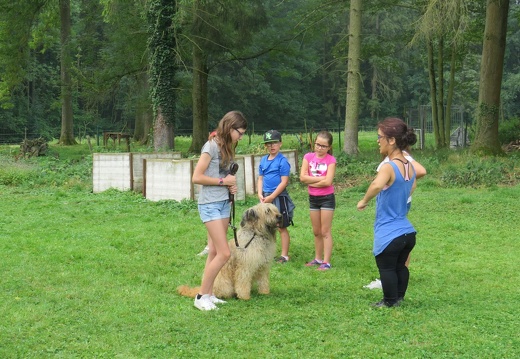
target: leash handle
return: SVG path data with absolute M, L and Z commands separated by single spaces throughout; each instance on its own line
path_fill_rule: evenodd
M 239 167 L 238 163 L 232 162 L 230 166 L 230 170 L 229 174 L 234 175 L 232 176 L 236 175 L 237 172 Z M 229 198 L 230 202 L 233 202 L 234 204 L 234 195 L 230 193 Z

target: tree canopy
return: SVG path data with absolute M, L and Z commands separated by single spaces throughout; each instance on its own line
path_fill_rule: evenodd
M 260 132 L 273 128 L 286 132 L 300 132 L 310 129 L 345 130 L 349 41 L 349 5 L 339 1 L 304 0 L 296 2 L 227 0 L 223 2 L 188 0 L 168 1 L 70 0 L 70 38 L 67 46 L 70 59 L 71 130 L 74 136 L 94 135 L 106 131 L 133 130 L 135 139 L 145 142 L 149 140 L 152 129 L 152 109 L 156 107 L 153 64 L 155 53 L 150 53 L 151 40 L 149 10 L 153 4 L 159 12 L 169 4 L 174 7 L 164 31 L 168 31 L 173 41 L 166 63 L 176 68 L 168 86 L 176 88 L 161 101 L 174 135 L 193 135 L 202 141 L 226 111 L 234 109 L 244 112 L 250 123 L 249 130 Z M 455 105 L 463 109 L 473 132 L 476 128 L 486 7 L 473 2 L 459 0 L 451 2 L 452 10 L 434 7 L 445 2 L 433 1 L 363 1 L 357 129 L 371 129 L 386 116 L 398 116 L 417 126 L 416 112 L 422 106 L 434 109 L 440 146 L 446 146 L 446 138 L 457 123 L 451 123 L 450 108 Z M 60 78 L 60 65 L 64 56 L 61 39 L 60 0 L 33 0 L 22 3 L 0 0 L 0 142 L 27 133 L 50 138 L 59 138 L 62 130 L 62 92 L 65 78 Z M 520 112 L 519 59 L 517 55 L 520 45 L 519 3 L 510 3 L 498 118 L 498 124 L 518 119 Z M 450 21 L 438 21 L 443 27 L 435 27 L 436 10 L 453 15 Z M 202 72 L 206 77 L 206 89 L 194 87 L 196 76 Z M 206 93 L 206 114 L 196 107 L 202 93 Z M 434 51 L 428 56 L 428 45 Z M 191 148 L 195 153 L 200 143 Z M 436 87 L 432 94 L 432 79 Z

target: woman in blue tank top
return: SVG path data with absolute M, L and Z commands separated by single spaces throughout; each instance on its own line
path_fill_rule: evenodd
M 409 272 L 405 262 L 416 242 L 416 231 L 407 218 L 407 200 L 415 188 L 416 178 L 415 171 L 412 164 L 403 156 L 403 150 L 416 143 L 417 139 L 413 129 L 409 129 L 403 121 L 397 118 L 388 118 L 378 124 L 378 142 L 380 153 L 389 157 L 390 161 L 382 166 L 376 177 L 370 185 L 364 197 L 357 205 L 358 210 L 364 210 L 372 198 L 376 197 L 376 212 L 374 226 L 374 239 L 373 252 L 379 272 L 384 296 L 382 300 L 374 304 L 375 307 L 389 307 L 398 306 L 404 298 L 409 283 Z

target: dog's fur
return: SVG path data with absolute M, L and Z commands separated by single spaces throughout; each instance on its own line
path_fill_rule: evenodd
M 259 294 L 269 294 L 270 290 L 269 281 L 269 275 L 276 249 L 276 232 L 282 217 L 275 205 L 268 203 L 261 203 L 248 209 L 243 215 L 237 235 L 239 246 L 237 249 L 234 238 L 228 241 L 231 257 L 220 271 L 214 282 L 213 293 L 220 298 L 230 298 L 235 297 L 246 300 L 250 299 L 252 284 L 257 282 Z M 200 287 L 191 288 L 187 286 L 181 286 L 177 288 L 178 293 L 184 296 L 194 297 L 198 292 Z M 245 248 L 250 239 L 249 247 Z

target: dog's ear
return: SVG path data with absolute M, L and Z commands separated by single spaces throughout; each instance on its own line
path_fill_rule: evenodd
M 258 217 L 256 211 L 252 209 L 248 209 L 244 214 L 242 218 L 241 225 L 242 227 L 245 226 L 246 222 L 253 221 L 257 219 Z

